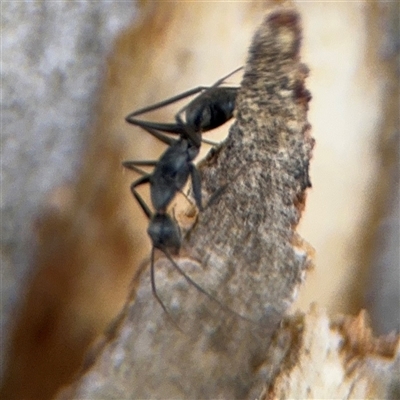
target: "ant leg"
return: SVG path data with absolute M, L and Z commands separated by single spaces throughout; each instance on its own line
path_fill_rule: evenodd
M 152 247 L 151 256 L 151 268 L 150 266 L 151 282 L 152 292 L 155 298 L 162 308 L 168 317 L 170 321 L 177 329 L 183 333 L 183 332 L 177 323 L 172 317 L 167 309 L 165 305 L 159 296 L 156 289 L 155 277 L 154 260 L 154 246 Z
M 201 141 L 206 144 L 216 147 L 217 146 L 221 144 L 218 142 L 216 142 L 203 138 L 202 137 Z
M 178 189 L 178 192 L 183 195 L 188 202 L 192 205 L 193 205 L 193 202 L 192 201 L 184 191 L 180 189 Z
M 150 182 L 150 180 L 151 174 L 147 174 L 145 175 L 134 182 L 132 183 L 130 188 L 133 195 L 137 201 L 148 218 L 151 219 L 152 217 L 152 213 L 149 208 L 148 206 L 143 199 L 135 189 L 138 186 Z
M 197 290 L 207 296 L 211 300 L 218 304 L 221 308 L 233 314 L 241 319 L 245 320 L 254 324 L 258 324 L 256 322 L 236 312 L 221 302 L 215 297 L 209 293 L 198 284 L 185 273 L 173 259 L 169 252 L 165 249 L 161 249 L 166 256 L 174 267 L 187 281 L 189 283 L 194 286 Z
M 224 185 L 219 187 L 210 197 L 207 203 L 204 208 L 206 209 L 210 206 L 214 204 L 216 200 L 226 189 L 228 187 L 228 183 Z M 239 173 L 235 175 L 235 179 L 238 177 L 241 172 L 239 170 Z
M 179 135 L 184 136 L 189 136 L 186 130 L 182 127 L 183 121 L 179 124 L 159 123 L 134 119 L 132 119 L 128 122 L 140 127 L 164 143 L 170 146 L 176 141 L 158 131 L 162 131 L 167 133 Z M 210 140 L 201 138 L 201 141 L 205 143 L 216 147 L 219 143 L 211 141 Z
M 176 141 L 158 131 L 162 131 L 168 133 L 180 135 L 184 132 L 184 129 L 176 124 L 172 123 L 160 123 L 149 121 L 139 120 L 135 119 L 131 119 L 126 121 L 140 127 L 167 145 L 171 145 Z
M 196 204 L 199 210 L 202 211 L 203 209 L 202 203 L 201 184 L 201 178 L 199 173 L 197 169 L 194 164 L 190 163 L 189 165 L 192 183 L 193 193 Z
M 144 160 L 140 160 L 134 161 L 128 160 L 122 162 L 122 166 L 126 168 L 134 171 L 142 175 L 148 175 L 148 172 L 145 171 L 140 168 L 136 167 L 139 165 L 140 166 L 154 166 L 157 164 L 158 160 L 149 160 L 151 161 Z
M 207 203 L 204 207 L 204 209 L 206 209 L 214 204 L 215 202 L 222 193 L 226 190 L 227 186 L 226 184 L 215 191 L 210 197 Z
M 191 89 L 187 91 L 172 97 L 165 100 L 143 108 L 142 108 L 131 113 L 126 117 L 126 121 L 129 122 L 133 117 L 161 108 L 178 101 L 198 93 L 204 90 L 208 89 L 208 87 L 200 86 L 199 87 Z
M 145 130 L 157 139 L 161 141 L 169 146 L 173 145 L 176 141 L 176 140 L 171 138 L 168 136 L 163 134 L 157 130 L 150 127 L 145 123 L 146 124 L 139 125 L 141 128 Z
M 147 174 L 148 173 L 144 170 L 133 165 L 131 166 L 128 167 L 128 168 L 138 173 L 143 176 Z
M 239 67 L 233 71 L 221 78 L 212 85 L 211 88 L 219 86 L 221 84 L 227 79 L 231 76 L 235 74 L 237 72 L 245 68 L 243 67 L 245 66 L 240 66 L 242 67 Z

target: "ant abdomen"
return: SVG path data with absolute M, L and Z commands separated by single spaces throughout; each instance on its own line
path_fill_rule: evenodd
M 217 87 L 205 92 L 188 105 L 185 111 L 186 123 L 189 129 L 198 132 L 205 132 L 216 128 L 222 125 L 232 118 L 233 115 L 238 88 L 232 87 Z

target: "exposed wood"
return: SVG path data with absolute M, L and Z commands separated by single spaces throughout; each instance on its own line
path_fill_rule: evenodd
M 325 312 L 314 305 L 307 315 L 298 315 L 287 318 L 275 338 L 269 352 L 271 359 L 277 358 L 281 360 L 280 369 L 276 374 L 272 384 L 267 385 L 261 398 L 263 400 L 299 398 L 297 399 L 400 399 L 400 338 L 394 334 L 378 338 L 374 338 L 366 318 L 366 313 L 362 312 L 356 317 L 344 316 L 336 317 L 333 322 L 329 320 Z

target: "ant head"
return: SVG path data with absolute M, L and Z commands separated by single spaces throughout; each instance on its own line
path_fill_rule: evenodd
M 181 243 L 181 235 L 179 227 L 168 214 L 162 213 L 156 213 L 153 217 L 151 221 L 147 231 L 152 241 L 154 247 L 158 248 L 162 250 L 167 249 L 173 254 L 177 254 L 179 251 Z

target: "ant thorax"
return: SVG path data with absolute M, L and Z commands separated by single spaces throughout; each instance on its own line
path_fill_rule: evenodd
M 188 180 L 192 166 L 191 162 L 193 154 L 197 155 L 199 149 L 189 144 L 188 140 L 184 139 L 180 139 L 167 149 L 158 162 L 150 179 L 151 191 L 150 190 L 152 203 L 155 209 L 164 211 L 175 196 L 177 192 L 183 188 Z

